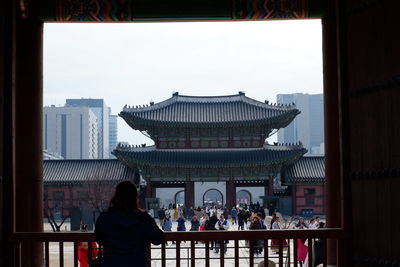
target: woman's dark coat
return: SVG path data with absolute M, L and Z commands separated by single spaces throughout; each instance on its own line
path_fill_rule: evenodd
M 100 214 L 96 222 L 95 231 L 95 238 L 98 243 L 104 247 L 104 255 L 102 267 L 145 267 L 147 259 L 146 251 L 146 247 L 149 242 L 156 245 L 161 244 L 163 240 L 163 233 L 157 225 L 152 217 L 145 212 L 141 211 L 108 211 Z

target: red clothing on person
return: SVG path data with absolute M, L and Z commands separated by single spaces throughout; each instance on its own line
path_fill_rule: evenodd
M 80 242 L 78 246 L 78 258 L 80 266 L 81 267 L 87 267 L 89 266 L 89 262 L 88 260 L 89 256 L 89 252 L 87 244 L 89 243 L 85 242 Z M 97 245 L 96 242 L 91 242 L 92 254 L 92 259 L 94 259 L 97 257 L 98 253 Z
M 305 245 L 301 239 L 297 239 L 297 261 L 302 261 L 303 263 L 306 259 L 308 252 L 308 246 Z

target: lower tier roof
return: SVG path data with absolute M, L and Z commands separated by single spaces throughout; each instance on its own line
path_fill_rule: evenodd
M 187 149 L 177 150 L 179 149 L 157 149 L 153 146 L 136 148 L 132 147 L 117 147 L 113 153 L 119 160 L 128 165 L 133 167 L 140 166 L 156 166 L 182 168 L 208 168 L 254 166 L 266 166 L 272 164 L 292 164 L 308 151 L 300 145 L 294 145 L 292 146 L 267 146 L 262 148 L 236 149 L 209 149 L 205 150 Z
M 284 170 L 282 175 L 285 184 L 321 184 L 325 182 L 325 165 L 323 156 L 305 156 L 295 164 L 292 165 L 285 169 Z

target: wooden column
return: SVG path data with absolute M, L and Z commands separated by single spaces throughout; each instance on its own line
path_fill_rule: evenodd
M 232 177 L 230 177 L 228 181 L 226 183 L 226 205 L 228 209 L 230 209 L 234 206 L 236 205 L 236 191 L 234 183 L 234 178 Z
M 14 138 L 15 95 L 15 19 L 17 7 L 16 8 L 17 1 L 0 1 L 0 15 L 1 19 L 0 28 L 0 119 L 0 213 L 0 265 L 5 266 L 14 266 L 14 253 L 13 248 L 9 242 L 15 229 L 15 205 L 14 201 L 15 193 Z
M 189 179 L 191 178 L 186 178 L 185 185 L 185 205 L 187 208 L 194 207 L 194 182 Z
M 274 180 L 273 176 L 269 176 L 268 185 L 268 194 L 269 196 L 273 196 L 273 178 Z
M 292 211 L 293 215 L 296 215 L 297 211 L 296 213 L 297 201 L 297 185 L 292 185 Z
M 326 1 L 326 13 L 324 18 L 322 18 L 323 42 L 323 67 L 324 89 L 324 116 L 325 162 L 325 175 L 326 179 L 325 194 L 325 200 L 327 227 L 341 227 L 341 204 L 340 161 L 339 132 L 339 124 L 338 73 L 338 65 L 337 36 L 335 10 L 335 1 Z M 336 264 L 336 243 L 331 240 L 328 244 L 328 264 Z
M 16 31 L 16 63 L 15 74 L 16 72 L 15 89 L 15 173 L 16 197 L 15 201 L 16 223 L 16 231 L 21 232 L 43 232 L 43 174 L 42 167 L 43 163 L 42 128 L 43 95 L 43 23 L 39 21 L 17 18 Z M 22 247 L 22 266 L 41 266 L 42 262 L 42 250 L 41 246 L 32 244 L 28 245 Z

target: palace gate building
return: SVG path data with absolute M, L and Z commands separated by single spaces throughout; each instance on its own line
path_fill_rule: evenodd
M 162 206 L 177 202 L 188 207 L 214 203 L 224 206 L 231 207 L 239 203 L 259 202 L 263 204 L 277 205 L 276 196 L 293 197 L 290 187 L 282 185 L 282 172 L 296 163 L 307 151 L 299 144 L 267 144 L 266 139 L 278 129 L 286 127 L 300 112 L 294 105 L 279 105 L 262 102 L 247 97 L 242 91 L 238 95 L 220 96 L 186 96 L 174 93 L 172 97 L 162 102 L 138 107 L 125 106 L 120 115 L 132 129 L 141 131 L 154 141 L 154 146 L 118 146 L 113 153 L 122 163 L 139 172 L 146 182 L 146 199 L 158 198 Z M 291 213 L 293 203 L 283 200 L 280 207 Z

